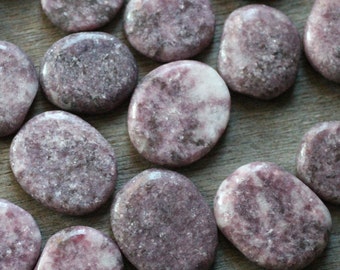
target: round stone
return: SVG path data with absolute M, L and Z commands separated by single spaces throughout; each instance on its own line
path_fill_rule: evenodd
M 0 41 L 0 137 L 7 136 L 15 133 L 20 128 L 24 121 L 27 113 L 36 95 L 39 86 L 37 74 L 34 65 L 26 54 L 17 46 L 11 43 L 4 41 Z
M 58 212 L 73 215 L 82 215 L 94 211 L 107 201 L 113 192 L 117 176 L 116 161 L 114 151 L 111 146 L 97 130 L 79 117 L 63 111 L 49 111 L 38 115 L 28 121 L 13 139 L 10 149 L 10 162 L 13 173 L 17 181 L 26 192 L 44 205 Z
M 112 239 L 105 235 L 101 232 L 93 228 L 85 226 L 74 226 L 63 229 L 49 238 L 34 270 L 50 270 L 81 269 L 110 270 L 123 270 L 123 260 L 119 249 Z
M 340 204 L 340 121 L 329 121 L 316 124 L 305 133 L 300 144 L 296 160 L 297 164 L 297 176 L 324 200 L 337 204 Z
M 166 64 L 147 74 L 136 88 L 131 100 L 128 113 L 128 130 L 131 141 L 140 154 L 153 163 L 170 166 L 182 166 L 187 165 L 201 158 L 210 151 L 217 142 L 225 130 L 229 119 L 230 109 L 230 96 L 229 91 L 224 81 L 215 70 L 206 64 L 190 60 L 182 60 Z
M 103 26 L 113 19 L 123 5 L 124 1 L 122 0 L 107 0 L 103 1 L 83 0 L 41 0 L 42 9 L 53 24 L 67 32 L 76 32 L 94 30 Z
M 38 226 L 33 217 L 27 211 L 16 205 L 4 199 L 0 199 L 0 244 L 0 269 L 9 269 L 32 270 L 40 254 L 41 240 L 41 234 Z
M 278 96 L 293 86 L 297 75 L 299 61 L 301 53 L 301 43 L 298 30 L 287 16 L 280 11 L 271 7 L 264 5 L 254 4 L 239 8 L 232 12 L 226 20 L 224 25 L 218 59 L 218 69 L 221 75 L 225 80 L 230 90 L 253 97 L 261 99 L 271 99 Z
M 135 267 L 140 270 L 181 269 L 193 270 L 197 269 L 204 270 L 210 269 L 214 261 L 217 244 L 217 227 L 211 210 L 201 194 L 192 182 L 187 178 L 175 172 L 159 169 L 149 169 L 139 174 L 129 181 L 116 195 L 111 211 L 111 222 L 114 238 L 124 254 Z
M 77 113 L 95 114 L 108 112 L 115 108 L 130 96 L 137 83 L 138 75 L 138 71 L 136 62 L 128 47 L 117 38 L 109 34 L 98 32 L 86 32 L 80 33 L 72 34 L 63 38 L 52 45 L 46 53 L 41 64 L 40 79 L 43 90 L 48 100 L 60 108 Z
M 124 17 L 124 29 L 127 37 L 132 46 L 138 51 L 144 55 L 157 61 L 167 62 L 189 58 L 199 53 L 209 45 L 213 39 L 215 24 L 215 18 L 209 0 L 162 0 L 158 1 L 148 0 L 130 0 L 127 5 Z
M 326 78 L 337 83 L 340 83 L 340 1 L 336 0 L 316 0 L 306 23 L 304 35 L 304 47 L 307 58 L 313 67 Z
M 253 162 L 242 166 L 235 171 L 222 182 L 216 194 L 214 206 L 214 210 L 217 224 L 221 231 L 229 240 L 238 249 L 251 261 L 266 269 L 291 270 L 303 269 L 322 253 L 327 246 L 332 224 L 331 216 L 327 208 L 314 192 L 296 177 L 275 164 L 267 162 Z

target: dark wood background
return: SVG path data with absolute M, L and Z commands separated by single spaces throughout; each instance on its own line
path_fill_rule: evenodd
M 295 174 L 295 156 L 299 142 L 303 134 L 314 124 L 321 121 L 340 120 L 340 85 L 328 81 L 315 72 L 303 56 L 295 86 L 285 94 L 271 101 L 260 101 L 232 93 L 232 104 L 231 117 L 227 130 L 213 150 L 201 160 L 177 171 L 190 178 L 197 186 L 212 208 L 215 194 L 221 182 L 232 172 L 241 165 L 258 160 L 274 162 Z M 52 25 L 42 11 L 38 0 L 0 0 L 0 40 L 6 40 L 19 46 L 30 56 L 38 71 L 42 57 L 50 45 L 67 34 Z M 91 226 L 112 236 L 109 220 L 109 211 L 112 199 L 98 211 L 85 217 L 74 217 L 62 215 L 47 209 L 31 198 L 22 190 L 15 180 L 9 166 L 9 148 L 12 137 L 0 138 L 0 197 L 12 201 L 27 210 L 33 215 L 41 229 L 44 244 L 51 235 L 68 226 L 77 225 Z M 83 118 L 97 128 L 114 147 L 117 155 L 119 174 L 115 191 L 119 190 L 124 183 L 143 170 L 155 166 L 142 158 L 132 146 L 129 140 L 126 123 L 128 102 L 126 102 L 115 111 L 99 116 L 87 116 Z M 239 7 L 253 3 L 263 3 L 279 9 L 289 16 L 302 34 L 305 23 L 314 1 L 310 0 L 277 0 L 267 1 L 223 0 L 211 0 L 216 16 L 216 31 L 212 45 L 195 59 L 207 63 L 216 69 L 217 57 L 223 23 L 230 12 Z M 329 245 L 324 254 L 306 269 L 340 269 L 340 210 L 338 206 L 327 204 L 332 215 L 334 225 Z M 220 234 L 216 261 L 212 269 L 245 269 L 252 270 L 260 268 L 251 263 Z M 57 109 L 39 92 L 27 117 L 31 118 L 43 111 Z M 114 34 L 127 44 L 122 29 L 123 8 L 118 16 L 108 25 L 99 30 Z M 141 78 L 160 64 L 143 57 L 133 49 L 132 50 L 138 62 Z M 126 269 L 133 269 L 126 261 Z

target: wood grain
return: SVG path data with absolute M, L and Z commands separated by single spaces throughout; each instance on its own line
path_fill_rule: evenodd
M 298 144 L 304 132 L 317 122 L 331 120 L 339 120 L 340 110 L 340 86 L 324 79 L 311 68 L 303 55 L 295 86 L 291 90 L 272 101 L 260 101 L 232 93 L 232 106 L 231 117 L 227 130 L 215 148 L 205 157 L 192 165 L 176 170 L 190 178 L 196 184 L 211 207 L 217 188 L 226 176 L 243 164 L 258 160 L 274 162 L 295 174 L 295 156 Z M 66 35 L 50 23 L 42 11 L 38 0 L 0 0 L 0 39 L 10 41 L 21 47 L 30 56 L 38 70 L 42 57 L 51 44 Z M 30 212 L 37 221 L 42 233 L 44 242 L 57 231 L 71 225 L 89 225 L 112 236 L 109 220 L 109 210 L 112 199 L 96 213 L 83 217 L 72 217 L 59 214 L 43 207 L 24 192 L 16 182 L 10 170 L 8 153 L 12 137 L 0 138 L 0 197 L 12 201 Z M 110 113 L 99 116 L 83 116 L 83 118 L 97 128 L 114 147 L 117 154 L 119 174 L 116 190 L 119 190 L 124 183 L 143 170 L 155 166 L 142 158 L 131 145 L 127 134 L 126 121 L 128 102 L 125 102 L 121 107 Z M 216 68 L 217 56 L 224 21 L 229 13 L 237 8 L 256 1 L 228 0 L 211 0 L 216 16 L 216 29 L 213 44 L 195 59 L 202 61 Z M 323 255 L 310 265 L 307 269 L 340 269 L 340 211 L 338 206 L 327 204 L 331 212 L 334 225 L 329 245 Z M 216 259 L 213 269 L 254 270 L 259 268 L 245 259 L 221 234 Z M 302 34 L 305 22 L 312 5 L 312 0 L 274 0 L 270 1 L 257 1 L 278 8 L 290 17 Z M 31 118 L 44 111 L 55 109 L 39 91 L 27 118 Z M 127 44 L 122 29 L 122 11 L 110 24 L 99 30 L 114 34 Z M 147 59 L 131 49 L 137 59 L 141 78 L 159 64 Z M 135 269 L 126 262 L 126 269 Z

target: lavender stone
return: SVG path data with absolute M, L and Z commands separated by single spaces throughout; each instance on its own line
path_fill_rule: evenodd
M 216 194 L 214 208 L 217 224 L 224 235 L 250 260 L 267 269 L 283 270 L 287 269 L 294 270 L 303 268 L 321 254 L 327 245 L 332 223 L 329 211 L 319 198 L 301 181 L 291 174 L 272 163 L 264 162 L 254 162 L 240 167 L 223 181 Z
M 299 59 L 301 54 L 301 44 L 298 31 L 289 18 L 279 10 L 263 5 L 254 4 L 245 6 L 237 9 L 231 13 L 225 22 L 219 51 L 218 62 L 218 70 L 231 90 L 260 99 L 271 99 L 278 96 L 290 88 L 294 83 L 297 75 Z
M 114 151 L 111 146 L 97 130 L 79 117 L 63 111 L 49 111 L 33 117 L 18 133 L 13 139 L 10 149 L 10 164 L 17 181 L 26 192 L 44 205 L 56 211 L 72 215 L 82 215 L 94 211 L 104 203 L 112 194 L 117 176 L 116 161 Z
M 111 222 L 114 238 L 124 254 L 137 269 L 142 270 L 176 269 L 197 270 L 206 270 L 210 268 L 214 261 L 217 244 L 217 227 L 211 210 L 198 190 L 190 180 L 175 172 L 158 169 L 149 169 L 139 174 L 129 181 L 117 194 L 111 210 Z
M 128 47 L 117 38 L 109 34 L 98 32 L 86 32 L 73 34 L 66 36 L 52 45 L 46 53 L 41 64 L 40 79 L 43 90 L 49 101 L 62 109 L 78 113 L 95 114 L 108 112 L 115 108 L 130 96 L 137 83 L 138 73 L 136 62 Z
M 67 32 L 76 32 L 94 30 L 107 24 L 118 12 L 123 4 L 123 0 L 85 0 L 41 0 L 42 9 L 53 24 Z
M 312 10 L 307 20 L 305 28 L 304 39 L 304 45 L 306 56 L 313 67 L 326 78 L 340 84 L 340 1 L 336 0 L 315 0 Z
M 87 226 L 75 226 L 66 228 L 58 232 L 49 238 L 38 262 L 34 270 L 63 270 L 67 269 L 78 270 L 123 270 L 123 263 L 121 254 L 117 246 L 112 239 L 95 229 Z
M 20 48 L 13 44 L 5 41 L 0 41 L 0 137 L 7 136 L 14 133 L 20 128 L 24 121 L 27 113 L 36 95 L 39 86 L 38 79 L 34 65 L 29 58 Z
M 40 254 L 41 240 L 41 235 L 38 226 L 32 216 L 28 212 L 16 205 L 4 199 L 0 199 L 0 244 L 0 269 L 4 270 L 9 269 L 32 270 Z
M 309 130 L 305 133 L 300 144 L 296 160 L 297 164 L 297 173 L 298 177 L 323 199 L 336 204 L 340 204 L 340 121 L 330 121 L 316 124 Z
M 127 5 L 124 17 L 124 29 L 129 41 L 134 48 L 146 56 L 158 61 L 167 62 L 189 58 L 199 53 L 211 43 L 214 33 L 215 18 L 209 0 L 130 0 Z
M 207 65 L 196 61 L 188 60 L 183 60 L 166 64 L 154 70 L 144 77 L 132 96 L 128 113 L 128 130 L 131 141 L 139 153 L 153 163 L 170 166 L 182 166 L 187 165 L 201 158 L 211 150 L 225 130 L 229 119 L 230 107 L 230 96 L 229 91 L 223 80 L 214 69 Z

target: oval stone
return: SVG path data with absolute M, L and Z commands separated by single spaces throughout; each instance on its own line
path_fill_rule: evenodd
M 17 181 L 26 192 L 44 205 L 58 212 L 73 215 L 82 215 L 94 211 L 104 203 L 112 194 L 117 176 L 116 160 L 113 148 L 97 130 L 79 117 L 63 111 L 49 111 L 38 115 L 28 121 L 13 139 L 10 149 L 10 162 L 13 173 Z

